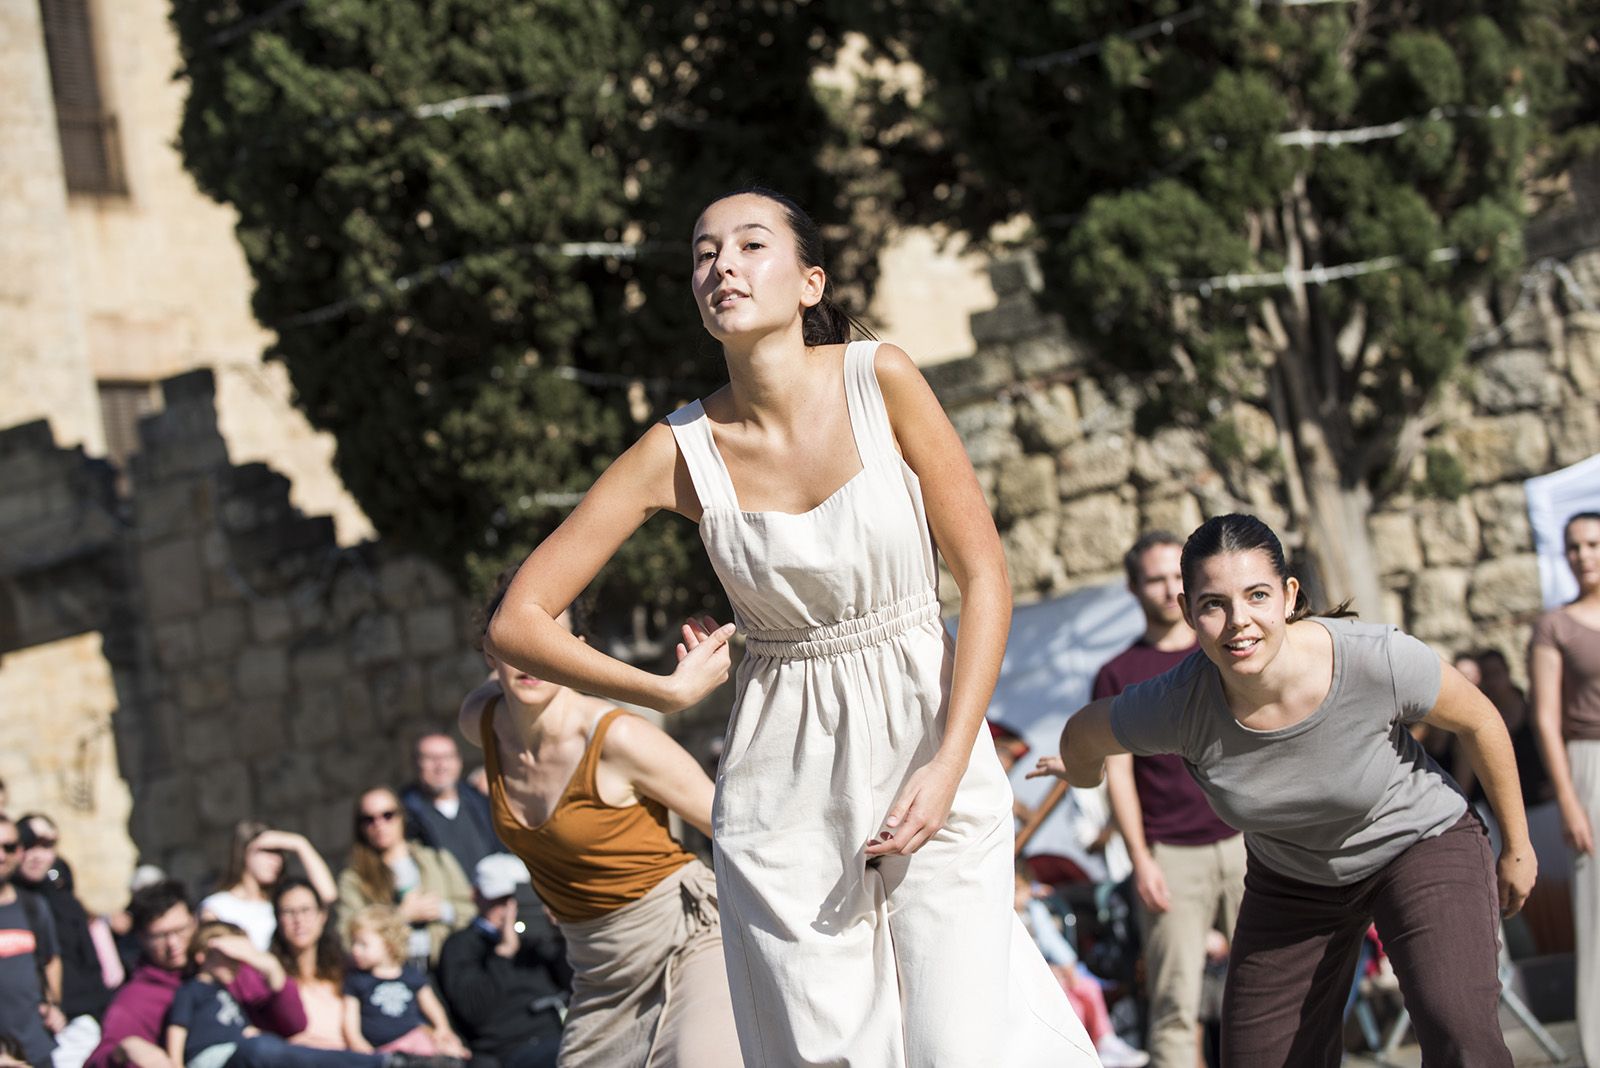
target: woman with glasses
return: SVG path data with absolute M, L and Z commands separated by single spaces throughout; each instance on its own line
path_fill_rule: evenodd
M 289 1038 L 290 1044 L 326 1049 L 347 1049 L 343 1029 L 344 1003 L 342 993 L 345 970 L 345 954 L 336 931 L 329 924 L 329 906 L 307 880 L 292 877 L 282 880 L 274 891 L 272 904 L 277 924 L 270 950 L 296 982 L 306 1017 L 306 1028 Z
M 348 918 L 367 905 L 393 905 L 412 928 L 408 957 L 425 968 L 435 963 L 445 937 L 473 920 L 474 910 L 470 885 L 456 860 L 448 853 L 405 839 L 401 805 L 396 794 L 387 787 L 377 787 L 362 793 L 355 806 L 355 833 L 349 864 L 338 876 L 339 916 Z

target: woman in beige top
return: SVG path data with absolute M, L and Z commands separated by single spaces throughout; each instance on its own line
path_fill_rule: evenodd
M 342 991 L 345 968 L 344 950 L 337 935 L 328 922 L 330 910 L 308 881 L 296 878 L 283 879 L 272 897 L 276 926 L 270 949 L 297 984 L 306 1018 L 306 1029 L 288 1039 L 292 1044 L 323 1049 L 346 1049 L 342 1027 L 344 1009 Z
M 1578 1024 L 1584 1057 L 1589 1064 L 1600 1064 L 1600 873 L 1596 869 L 1595 833 L 1600 823 L 1600 513 L 1588 512 L 1571 516 L 1564 529 L 1565 555 L 1579 586 L 1577 599 L 1544 615 L 1535 626 L 1530 649 L 1530 674 L 1533 690 L 1535 728 L 1562 819 L 1564 835 L 1574 852 L 1573 904 L 1575 909 Z

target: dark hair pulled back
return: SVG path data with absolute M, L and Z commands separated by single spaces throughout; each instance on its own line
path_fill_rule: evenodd
M 1290 575 L 1280 539 L 1268 525 L 1253 515 L 1232 513 L 1208 519 L 1189 536 L 1182 549 L 1181 568 L 1185 591 L 1195 589 L 1198 584 L 1198 570 L 1204 562 L 1218 555 L 1258 551 L 1265 555 L 1275 574 L 1285 584 Z M 1312 615 L 1335 618 L 1354 616 L 1348 600 L 1330 610 L 1314 611 L 1302 592 L 1287 614 L 1286 623 L 1293 623 Z
M 785 213 L 786 220 L 796 239 L 797 258 L 803 268 L 819 267 L 826 270 L 823 254 L 823 242 L 820 228 L 805 210 L 791 197 L 761 185 L 751 185 L 727 192 L 714 198 L 707 206 L 740 195 L 758 196 L 776 203 Z M 824 293 L 819 303 L 804 310 L 802 318 L 803 341 L 808 346 L 845 343 L 851 340 L 853 332 L 869 339 L 876 339 L 876 335 L 834 301 L 828 293 L 830 283 L 825 283 Z
M 1600 522 L 1600 512 L 1590 511 L 1581 511 L 1570 516 L 1563 526 L 1563 544 L 1569 539 L 1573 526 L 1581 522 Z

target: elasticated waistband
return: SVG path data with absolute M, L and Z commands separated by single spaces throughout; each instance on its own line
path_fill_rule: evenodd
M 747 655 L 773 659 L 806 659 L 831 656 L 863 649 L 879 644 L 917 627 L 939 618 L 939 603 L 935 594 L 930 588 L 857 617 L 812 628 L 764 629 L 749 628 L 745 631 Z

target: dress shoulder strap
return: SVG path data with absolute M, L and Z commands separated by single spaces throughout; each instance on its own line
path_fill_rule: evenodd
M 880 341 L 854 341 L 847 346 L 845 354 L 845 383 L 851 421 L 862 463 L 866 464 L 874 457 L 895 458 L 898 453 L 883 396 L 875 372 L 875 355 Z
M 667 415 L 667 420 L 686 465 L 703 510 L 715 507 L 738 509 L 737 499 L 727 470 L 715 443 L 702 401 L 696 400 Z
M 596 776 L 606 734 L 616 718 L 625 712 L 620 708 L 614 708 L 601 715 L 594 725 L 587 748 L 574 771 L 567 797 L 569 801 L 579 796 L 599 800 Z

